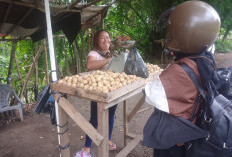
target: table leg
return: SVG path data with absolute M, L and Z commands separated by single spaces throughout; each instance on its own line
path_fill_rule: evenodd
M 109 122 L 108 113 L 108 109 L 105 109 L 105 104 L 101 103 L 99 103 L 97 104 L 98 114 L 98 131 L 104 138 L 101 144 L 99 145 L 98 150 L 98 157 L 109 157 L 108 141 L 109 137 L 109 127 L 108 120 Z
M 69 137 L 68 132 L 69 131 L 68 124 L 68 116 L 66 112 L 58 105 L 56 105 L 58 112 L 57 121 L 58 123 L 57 128 L 59 144 L 60 154 L 61 157 L 70 157 L 70 150 L 69 145 L 70 145 L 69 141 Z
M 127 135 L 128 131 L 128 119 L 127 108 L 127 104 L 125 99 L 123 102 L 123 122 L 124 136 L 124 148 L 128 143 Z

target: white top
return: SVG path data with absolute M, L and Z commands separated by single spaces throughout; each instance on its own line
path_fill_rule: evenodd
M 101 55 L 96 51 L 90 51 L 88 55 L 88 56 L 92 56 L 93 57 L 97 60 L 105 60 L 106 58 Z M 106 65 L 99 69 L 100 70 L 107 70 L 108 64 L 106 64 Z

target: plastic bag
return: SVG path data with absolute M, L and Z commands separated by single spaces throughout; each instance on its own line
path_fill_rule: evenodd
M 108 65 L 108 70 L 112 70 L 112 71 L 120 73 L 124 71 L 125 63 L 127 59 L 128 55 L 128 53 L 124 53 L 123 51 L 123 53 L 113 56 Z
M 129 54 L 125 64 L 124 71 L 126 74 L 131 75 L 135 75 L 139 77 L 146 78 L 150 77 L 149 76 L 148 70 L 144 62 L 137 49 L 136 48 L 132 48 Z

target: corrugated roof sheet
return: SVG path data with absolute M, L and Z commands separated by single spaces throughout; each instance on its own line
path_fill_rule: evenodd
M 2 37 L 9 35 L 21 38 L 25 38 L 29 35 L 34 42 L 42 39 L 46 37 L 47 33 L 46 23 L 46 19 L 44 5 L 41 0 L 0 0 L 0 33 Z M 78 4 L 79 1 L 73 2 L 72 4 L 65 6 L 54 7 L 50 7 L 51 15 L 52 26 L 53 32 L 58 32 L 56 31 L 62 30 L 65 35 L 71 44 L 75 39 L 81 28 L 84 29 L 92 26 L 97 24 L 106 16 L 109 6 L 103 5 L 105 6 L 96 6 L 90 5 L 100 1 L 101 0 L 97 0 L 90 4 Z

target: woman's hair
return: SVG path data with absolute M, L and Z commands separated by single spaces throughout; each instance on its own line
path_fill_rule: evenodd
M 99 50 L 98 39 L 101 32 L 105 32 L 109 34 L 110 37 L 110 33 L 108 31 L 104 30 L 99 30 L 94 34 L 93 41 L 93 47 L 94 49 Z

